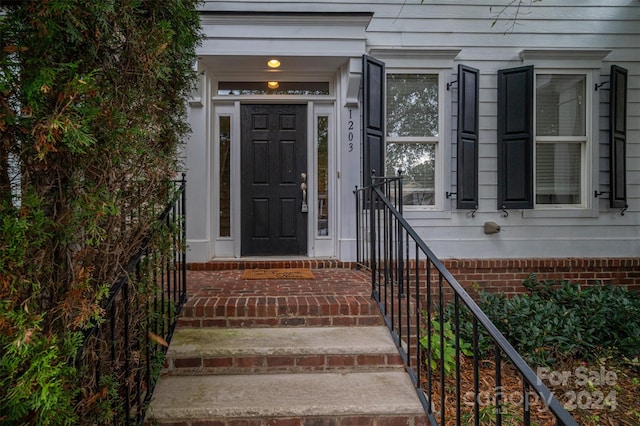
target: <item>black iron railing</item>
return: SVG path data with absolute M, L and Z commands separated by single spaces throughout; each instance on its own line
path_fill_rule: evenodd
M 402 178 L 373 178 L 371 186 L 356 190 L 357 224 L 357 264 L 370 270 L 372 278 L 372 295 L 378 303 L 432 425 L 457 425 L 504 424 L 535 424 L 532 413 L 541 412 L 548 417 L 555 418 L 556 424 L 577 425 L 575 421 L 464 289 L 436 257 L 402 216 Z M 508 389 L 503 385 L 507 380 L 511 383 Z M 470 331 L 465 336 L 461 330 Z M 514 389 L 513 380 L 519 385 Z
M 83 344 L 74 363 L 81 374 L 82 397 L 81 410 L 87 424 L 104 424 L 108 423 L 120 425 L 142 424 L 146 410 L 161 370 L 165 354 L 177 323 L 178 315 L 186 299 L 186 182 L 183 174 L 182 180 L 175 182 L 173 195 L 169 203 L 159 215 L 157 226 L 147 235 L 138 251 L 127 265 L 120 279 L 112 285 L 109 295 L 103 307 L 103 320 L 85 330 Z

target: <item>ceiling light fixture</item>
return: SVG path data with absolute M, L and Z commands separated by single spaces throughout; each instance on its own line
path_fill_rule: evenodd
M 267 64 L 269 68 L 279 68 L 281 64 L 279 60 L 275 59 L 270 59 L 268 62 L 267 60 Z
M 267 84 L 268 88 L 273 89 L 277 89 L 279 86 L 279 82 L 275 81 L 269 81 Z

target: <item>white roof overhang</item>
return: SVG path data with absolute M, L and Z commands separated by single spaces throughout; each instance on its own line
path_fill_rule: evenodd
M 337 69 L 351 58 L 360 57 L 366 50 L 366 29 L 372 17 L 372 13 L 367 12 L 339 13 L 280 13 L 201 12 L 202 29 L 205 36 L 201 46 L 197 50 L 198 58 L 209 71 L 220 76 L 232 76 L 236 79 L 249 75 L 253 78 L 265 79 L 274 74 L 299 75 L 334 75 Z M 283 65 L 277 70 L 270 70 L 265 63 L 272 57 L 277 57 Z

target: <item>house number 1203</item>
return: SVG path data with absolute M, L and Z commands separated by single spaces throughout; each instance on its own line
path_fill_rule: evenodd
M 353 152 L 354 148 L 353 140 L 354 138 L 354 123 L 352 115 L 352 109 L 349 109 L 348 132 L 348 152 Z

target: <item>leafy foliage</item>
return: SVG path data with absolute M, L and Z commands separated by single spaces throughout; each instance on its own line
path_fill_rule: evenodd
M 511 343 L 530 364 L 551 365 L 559 356 L 588 360 L 614 352 L 623 358 L 634 359 L 640 355 L 640 295 L 621 286 L 609 285 L 598 285 L 585 287 L 569 282 L 539 281 L 533 274 L 523 284 L 532 293 L 509 297 L 505 295 L 481 292 L 479 306 Z M 470 313 L 466 311 L 465 327 L 460 331 L 470 342 L 471 336 Z M 490 348 L 490 338 L 482 334 L 479 338 L 480 349 L 486 351 Z
M 428 331 L 423 331 L 423 336 L 420 340 L 421 346 L 427 350 L 427 358 L 426 362 L 429 363 L 431 369 L 436 370 L 440 364 L 446 375 L 450 375 L 453 371 L 456 365 L 456 348 L 459 348 L 460 354 L 467 356 L 472 356 L 472 349 L 470 344 L 459 336 L 456 342 L 456 335 L 449 321 L 441 321 L 434 315 L 431 319 Z
M 90 322 L 100 318 L 102 300 L 154 222 L 158 207 L 166 205 L 171 181 L 181 167 L 176 154 L 188 128 L 184 119 L 185 102 L 194 81 L 193 63 L 200 34 L 196 0 L 48 0 L 27 0 L 6 6 L 0 21 L 0 296 L 0 421 L 4 424 L 77 424 L 83 413 L 79 413 L 77 400 L 85 384 L 78 382 L 73 360 L 80 343 L 80 331 Z

